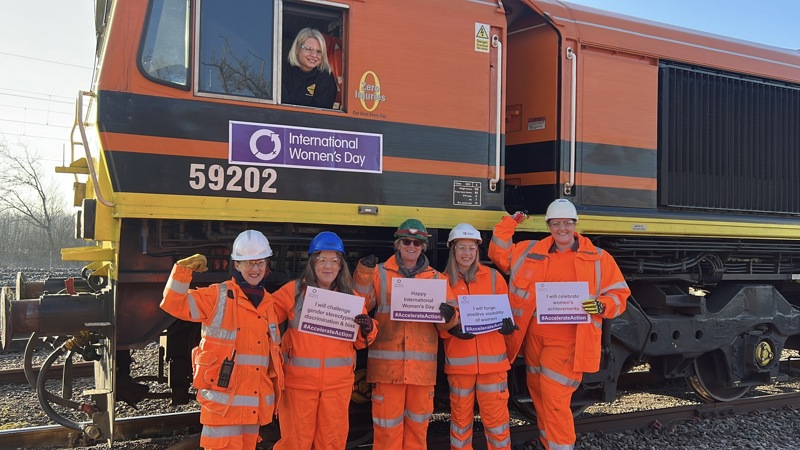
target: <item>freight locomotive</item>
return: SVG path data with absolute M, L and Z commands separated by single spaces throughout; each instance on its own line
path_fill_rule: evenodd
M 193 278 L 198 286 L 228 279 L 230 243 L 242 229 L 262 230 L 273 246 L 268 283 L 276 287 L 298 274 L 311 238 L 324 229 L 343 237 L 350 267 L 365 254 L 390 255 L 393 230 L 407 217 L 420 218 L 433 234 L 429 255 L 434 267 L 443 267 L 447 232 L 459 222 L 473 223 L 488 243 L 493 225 L 507 212 L 523 210 L 533 217 L 517 229 L 518 238 L 535 238 L 546 233 L 543 211 L 554 198 L 568 198 L 579 208 L 578 230 L 615 256 L 633 292 L 625 315 L 604 325 L 602 368 L 586 376 L 574 399 L 575 407 L 614 399 L 620 379 L 632 366 L 646 361 L 652 373 L 665 378 L 686 378 L 704 399 L 723 401 L 739 398 L 752 387 L 786 378 L 779 363 L 782 350 L 800 347 L 800 53 L 631 18 L 554 0 L 406 0 L 402 2 L 365 2 L 361 0 L 151 0 L 144 2 L 96 0 L 97 64 L 91 90 L 78 94 L 71 164 L 58 170 L 75 175 L 76 233 L 92 245 L 62 250 L 63 259 L 87 262 L 80 282 L 18 283 L 2 293 L 3 344 L 16 335 L 69 336 L 70 349 L 96 362 L 92 423 L 88 428 L 52 413 L 55 421 L 112 441 L 115 400 L 135 403 L 150 394 L 130 376 L 130 351 L 159 340 L 164 351 L 159 377 L 169 385 L 173 402 L 186 402 L 190 395 L 189 353 L 198 338 L 197 329 L 165 314 L 158 307 L 170 268 L 177 259 L 196 252 L 208 256 L 210 270 Z M 294 35 L 304 26 L 322 30 L 339 90 L 332 109 L 295 106 L 281 102 L 281 70 Z M 524 377 L 511 375 L 515 406 L 526 408 Z M 354 402 L 368 395 L 361 384 L 354 394 Z

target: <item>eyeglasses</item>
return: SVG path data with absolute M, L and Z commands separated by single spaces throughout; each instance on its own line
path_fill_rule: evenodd
M 315 55 L 320 56 L 322 55 L 322 51 L 307 46 L 301 43 L 300 48 L 303 50 L 308 54 L 317 54 Z
M 253 261 L 239 261 L 239 264 L 243 266 L 246 270 L 250 270 L 254 268 L 254 267 L 258 267 L 259 269 L 263 269 L 267 266 L 267 261 L 265 260 L 257 260 Z
M 420 247 L 422 245 L 422 241 L 421 240 L 413 239 L 403 239 L 402 238 L 401 243 L 406 246 L 410 246 L 412 245 L 416 247 Z
M 570 228 L 574 226 L 577 222 L 574 220 L 567 220 L 562 222 L 560 221 L 549 221 L 547 225 L 551 228 L 557 229 L 562 227 L 566 228 Z
M 465 252 L 469 252 L 471 253 L 476 251 L 478 247 L 475 245 L 468 245 L 460 244 L 455 247 L 457 251 Z
M 340 264 L 340 259 L 335 257 L 331 259 L 319 258 L 316 259 L 315 263 L 317 266 L 324 267 L 328 265 L 329 264 L 334 267 L 338 267 Z

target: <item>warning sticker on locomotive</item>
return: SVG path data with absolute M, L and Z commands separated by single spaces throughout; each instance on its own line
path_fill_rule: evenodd
M 481 206 L 481 182 L 458 180 L 453 180 L 453 206 Z
M 590 298 L 587 282 L 537 282 L 536 287 L 536 304 L 537 324 L 562 324 L 585 323 L 590 322 L 589 314 L 585 312 L 582 306 L 582 302 Z
M 236 164 L 289 167 L 307 169 L 376 173 L 382 173 L 382 135 L 378 134 L 266 124 L 230 121 L 229 126 L 229 162 Z
M 392 284 L 390 316 L 391 320 L 400 321 L 428 322 L 443 323 L 444 321 L 438 306 L 446 301 L 446 280 L 439 279 L 395 278 Z
M 358 326 L 354 320 L 355 316 L 362 313 L 365 299 L 356 296 L 314 287 L 307 287 L 298 327 L 299 331 L 340 340 L 355 341 Z

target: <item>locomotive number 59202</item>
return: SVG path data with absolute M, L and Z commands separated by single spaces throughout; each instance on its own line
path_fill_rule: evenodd
M 226 168 L 218 164 L 209 165 L 197 163 L 191 163 L 189 174 L 189 185 L 192 189 L 199 190 L 206 188 L 216 191 L 225 190 L 239 193 L 243 190 L 247 192 L 260 192 L 273 194 L 277 192 L 276 188 L 271 187 L 278 177 L 275 169 L 269 168 L 246 167 L 244 169 L 240 166 L 230 166 Z

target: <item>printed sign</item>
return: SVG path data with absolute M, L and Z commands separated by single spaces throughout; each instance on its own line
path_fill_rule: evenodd
M 489 32 L 490 28 L 489 24 L 479 23 L 475 23 L 475 32 L 474 36 L 475 42 L 475 51 L 482 52 L 489 52 L 489 39 L 490 41 Z
M 344 131 L 231 121 L 229 121 L 229 162 L 236 164 L 289 167 L 307 169 L 377 173 L 382 173 L 382 134 L 348 132 Z
M 497 295 L 466 295 L 458 297 L 459 306 L 463 331 L 475 334 L 481 334 L 500 329 L 504 318 L 511 318 L 512 316 L 508 295 L 504 294 Z
M 445 323 L 438 306 L 446 301 L 446 280 L 440 279 L 395 278 L 393 282 L 391 297 L 391 320 L 402 321 Z
M 582 301 L 590 299 L 587 282 L 538 282 L 536 288 L 537 324 L 566 324 L 587 323 L 591 320 L 588 313 L 583 310 Z
M 314 287 L 307 287 L 298 327 L 299 331 L 325 337 L 348 341 L 355 341 L 359 326 L 354 321 L 355 316 L 363 312 L 364 299 L 356 296 Z

